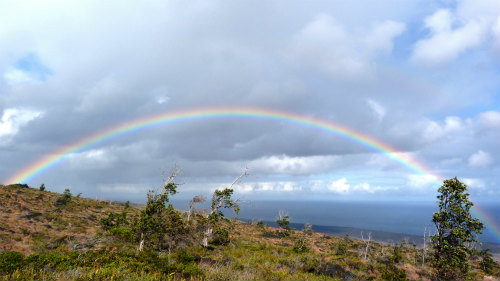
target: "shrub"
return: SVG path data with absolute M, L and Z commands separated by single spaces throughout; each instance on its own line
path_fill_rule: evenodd
M 490 252 L 490 249 L 485 249 L 480 252 L 481 259 L 482 258 L 479 264 L 480 267 L 483 272 L 487 274 L 492 275 L 495 267 L 495 261 L 494 261 Z
M 56 200 L 55 205 L 57 207 L 67 205 L 71 200 L 72 195 L 69 189 L 65 189 L 65 190 L 61 196 Z
M 293 251 L 297 253 L 304 253 L 309 251 L 309 247 L 307 245 L 307 239 L 304 237 L 300 237 L 295 243 L 293 247 Z
M 406 274 L 405 271 L 396 267 L 392 264 L 388 266 L 387 266 L 385 270 L 382 273 L 382 279 L 388 281 L 407 281 L 408 279 Z
M 40 191 L 45 191 L 45 184 L 44 186 L 43 182 L 39 188 Z
M 17 269 L 21 268 L 23 261 L 24 258 L 22 254 L 18 252 L 12 251 L 7 251 L 0 254 L 0 273 L 11 273 Z
M 217 245 L 226 246 L 228 245 L 230 241 L 229 237 L 229 233 L 228 229 L 220 226 L 216 226 L 214 231 L 213 234 L 212 239 L 210 242 L 211 245 Z
M 112 228 L 120 227 L 129 224 L 126 218 L 127 215 L 126 212 L 118 213 L 113 212 L 109 212 L 107 217 L 101 218 L 99 222 L 101 226 L 104 230 L 108 230 Z

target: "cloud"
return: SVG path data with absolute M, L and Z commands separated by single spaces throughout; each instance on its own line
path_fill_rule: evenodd
M 485 187 L 485 182 L 484 184 L 483 180 L 475 178 L 463 178 L 462 180 L 469 188 L 473 188 L 481 189 Z
M 318 173 L 325 172 L 335 164 L 339 163 L 341 156 L 320 156 L 298 157 L 293 157 L 286 155 L 274 155 L 272 156 L 268 156 L 253 160 L 248 163 L 248 167 L 252 170 L 257 173 L 289 174 L 290 175 L 305 175 L 313 173 Z
M 111 166 L 117 159 L 115 156 L 106 149 L 92 149 L 86 151 L 75 153 L 68 155 L 69 168 L 76 170 L 93 169 L 103 169 Z
M 432 66 L 452 61 L 467 50 L 477 46 L 484 40 L 484 28 L 480 22 L 469 22 L 458 28 L 453 29 L 452 27 L 455 23 L 453 16 L 449 10 L 439 10 L 425 20 L 425 25 L 430 31 L 431 37 L 418 41 L 415 45 L 411 59 L 414 63 Z
M 379 122 L 382 121 L 382 120 L 386 114 L 386 109 L 378 103 L 371 99 L 367 99 L 366 101 L 371 109 L 372 109 L 373 113 Z
M 350 77 L 362 75 L 366 75 L 370 71 L 373 66 L 371 60 L 378 55 L 390 53 L 392 51 L 394 38 L 400 35 L 405 29 L 405 24 L 392 21 L 386 21 L 374 24 L 368 31 L 358 32 L 349 30 L 330 16 L 326 14 L 320 14 L 310 22 L 306 24 L 294 38 L 292 52 L 292 56 L 302 60 L 307 64 L 316 66 L 332 75 Z
M 2 116 L 0 120 L 0 140 L 6 137 L 15 135 L 19 132 L 20 128 L 24 126 L 33 120 L 42 116 L 43 112 L 31 109 L 19 108 L 9 108 L 4 110 Z
M 480 150 L 470 156 L 468 160 L 468 162 L 469 166 L 474 167 L 486 167 L 491 165 L 494 161 L 490 154 L 481 150 Z
M 442 9 L 438 10 L 424 20 L 424 26 L 429 32 L 429 36 L 416 42 L 414 48 L 411 61 L 417 64 L 425 66 L 430 66 L 441 65 L 453 61 L 468 51 L 478 47 L 487 40 L 491 40 L 497 44 L 499 38 L 497 30 L 500 13 L 500 5 L 498 1 L 490 0 L 481 0 L 479 1 L 469 0 L 459 1 L 455 9 Z
M 423 174 L 411 174 L 407 176 L 407 185 L 412 188 L 414 189 L 423 190 L 430 189 L 434 187 L 436 179 L 433 175 Z
M 112 0 L 103 5 L 98 1 L 54 1 L 42 4 L 37 1 L 0 1 L 0 33 L 0 109 L 36 109 L 44 115 L 29 121 L 2 118 L 2 156 L 13 164 L 0 167 L 0 178 L 6 178 L 41 157 L 86 137 L 129 121 L 201 107 L 240 107 L 272 108 L 341 125 L 391 146 L 437 173 L 483 179 L 487 191 L 500 185 L 498 165 L 500 130 L 500 115 L 495 104 L 498 91 L 498 52 L 492 52 L 489 43 L 498 31 L 499 14 L 498 1 L 463 1 L 438 3 L 444 12 L 431 19 L 436 10 L 417 1 L 347 1 L 340 3 L 313 0 L 311 5 L 295 2 L 254 2 L 148 1 L 140 4 Z M 372 197 L 372 192 L 387 196 L 382 187 L 404 195 L 413 188 L 405 184 L 411 171 L 399 162 L 353 140 L 310 126 L 302 126 L 283 120 L 232 118 L 202 119 L 168 123 L 131 132 L 100 143 L 87 153 L 79 153 L 33 180 L 34 185 L 46 184 L 94 189 L 101 185 L 135 184 L 147 187 L 158 186 L 162 167 L 178 162 L 185 172 L 183 181 L 191 194 L 210 189 L 240 173 L 242 167 L 248 166 L 255 182 L 241 187 L 244 194 L 275 194 L 276 198 L 302 197 L 310 189 L 315 199 L 342 194 L 343 198 Z M 434 38 L 444 38 L 446 44 L 454 44 L 453 38 L 466 47 L 444 48 L 464 65 L 440 64 L 439 72 L 415 68 L 408 59 L 418 40 L 433 42 Z M 471 169 L 467 160 L 480 148 L 493 158 L 491 169 Z M 480 26 L 479 45 L 470 44 L 464 34 L 475 30 L 473 26 Z M 430 18 L 423 38 L 414 22 L 425 22 L 425 17 Z
M 349 185 L 346 181 L 348 180 L 346 178 L 342 178 L 331 182 L 327 185 L 328 190 L 332 192 L 339 193 L 346 193 L 350 191 L 350 183 Z
M 37 55 L 32 53 L 27 53 L 6 70 L 4 74 L 4 78 L 9 85 L 13 86 L 23 84 L 28 84 L 38 82 L 42 82 L 46 80 L 48 76 L 52 74 L 52 71 L 42 63 Z

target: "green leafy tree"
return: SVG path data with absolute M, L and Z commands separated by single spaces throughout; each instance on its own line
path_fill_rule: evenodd
M 40 191 L 45 191 L 45 184 L 44 186 L 43 182 L 39 188 Z
M 468 261 L 469 256 L 474 252 L 470 245 L 474 242 L 477 242 L 477 234 L 481 233 L 485 225 L 477 219 L 472 217 L 470 210 L 473 204 L 469 199 L 469 195 L 467 192 L 467 186 L 461 182 L 456 177 L 445 181 L 438 191 L 441 194 L 437 196 L 439 205 L 439 211 L 433 214 L 433 221 L 437 230 L 437 235 L 432 236 L 434 251 L 434 258 L 432 265 L 436 271 L 436 276 L 438 280 L 466 280 L 470 269 Z
M 228 221 L 224 216 L 223 209 L 232 209 L 237 215 L 240 211 L 239 200 L 233 200 L 232 197 L 234 190 L 231 188 L 226 188 L 221 190 L 218 189 L 214 191 L 212 198 L 211 205 L 211 210 L 208 216 L 207 227 L 204 234 L 202 241 L 202 246 L 207 247 L 209 242 L 215 245 L 227 245 L 229 242 L 229 232 L 227 228 L 226 229 L 220 221 L 224 219 L 227 223 Z
M 185 238 L 189 231 L 182 219 L 179 213 L 175 210 L 171 204 L 166 205 L 169 201 L 169 195 L 173 195 L 177 193 L 177 186 L 174 182 L 169 182 L 164 185 L 163 190 L 160 194 L 150 191 L 147 196 L 148 198 L 146 206 L 141 212 L 138 219 L 134 220 L 132 227 L 136 235 L 136 238 L 139 242 L 139 250 L 142 251 L 144 247 L 150 249 L 159 250 L 168 249 L 170 251 Z

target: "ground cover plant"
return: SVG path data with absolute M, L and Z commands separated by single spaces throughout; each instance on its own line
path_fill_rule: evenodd
M 369 240 L 367 233 L 362 241 L 348 236 L 340 237 L 314 232 L 309 224 L 301 230 L 291 229 L 286 212 L 282 212 L 278 219 L 280 228 L 269 227 L 258 221 L 251 223 L 226 218 L 221 210 L 225 208 L 239 211 L 238 201 L 234 199 L 231 187 L 217 190 L 212 197 L 211 210 L 204 212 L 195 208 L 194 204 L 186 205 L 186 211 L 174 209 L 169 203 L 170 198 L 182 190 L 169 178 L 158 192 L 149 192 L 145 206 L 75 197 L 68 188 L 62 195 L 39 188 L 33 188 L 23 185 L 0 186 L 0 280 L 446 280 L 441 276 L 437 242 L 426 248 L 427 258 L 423 258 L 425 252 L 422 247 L 403 242 L 394 244 L 383 243 Z M 498 263 L 493 260 L 490 252 L 467 249 L 466 259 L 467 271 L 457 270 L 467 280 L 498 280 L 500 269 Z

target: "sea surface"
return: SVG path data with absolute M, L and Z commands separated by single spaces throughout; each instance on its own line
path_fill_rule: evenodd
M 296 229 L 302 229 L 305 223 L 310 223 L 316 232 L 332 234 L 340 236 L 347 234 L 356 237 L 360 237 L 362 232 L 366 236 L 370 231 L 373 239 L 381 241 L 396 242 L 405 239 L 418 244 L 423 242 L 424 229 L 433 234 L 435 229 L 432 220 L 432 215 L 437 209 L 437 204 L 433 202 L 392 202 L 326 201 L 249 201 L 241 204 L 241 210 L 237 218 L 247 221 L 260 220 L 274 227 L 280 210 L 285 211 L 290 217 L 291 226 Z M 500 204 L 482 204 L 481 209 L 489 214 L 497 226 L 500 225 Z M 487 243 L 500 244 L 500 238 L 487 225 L 487 229 L 479 237 L 479 241 Z M 187 209 L 187 200 L 173 200 L 175 208 Z M 226 216 L 234 217 L 234 213 L 226 211 Z M 199 208 L 209 208 L 206 203 Z

